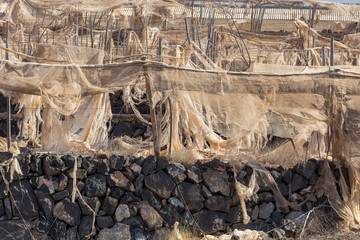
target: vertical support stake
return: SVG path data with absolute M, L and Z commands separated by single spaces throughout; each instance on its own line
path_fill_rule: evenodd
M 158 146 L 157 141 L 158 141 L 157 136 L 156 125 L 157 127 L 155 115 L 155 110 L 153 107 L 152 94 L 151 89 L 150 76 L 149 76 L 147 67 L 144 67 L 143 69 L 143 73 L 145 78 L 146 84 L 146 91 L 149 104 L 150 112 L 151 124 L 153 136 L 154 153 L 156 162 L 159 158 L 160 154 L 160 149 L 156 146 Z
M 190 45 L 191 41 L 189 32 L 187 18 L 185 18 L 185 25 L 186 29 L 187 39 Z
M 160 57 L 160 62 L 162 62 L 162 56 L 161 58 L 162 52 L 162 37 L 160 37 L 159 40 L 159 52 L 158 53 Z
M 120 34 L 121 30 L 119 26 L 118 29 L 117 42 L 116 55 L 118 55 L 118 51 L 120 42 Z
M 330 66 L 334 66 L 334 37 L 331 38 L 331 42 L 330 57 Z
M 107 44 L 107 36 L 109 25 L 109 19 L 108 17 L 106 24 L 105 36 L 104 41 L 104 49 L 106 52 Z
M 109 54 L 111 54 L 111 45 L 112 37 L 113 29 L 113 25 L 112 23 L 110 29 L 109 44 Z
M 78 34 L 79 32 L 79 25 L 78 16 L 76 19 L 75 37 L 75 45 L 78 46 L 78 42 L 79 38 Z
M 168 155 L 171 160 L 172 152 L 172 144 L 173 128 L 173 116 L 172 101 L 170 96 L 169 95 L 168 100 L 170 115 L 170 131 L 169 142 L 169 146 Z
M 92 19 L 92 15 L 90 12 L 90 20 L 89 18 L 90 26 L 90 34 L 91 48 L 94 48 L 94 44 L 93 33 L 93 24 Z
M 7 98 L 7 139 L 8 151 L 10 151 L 11 143 L 11 98 L 9 95 Z M 6 25 L 6 48 L 9 48 L 8 40 L 9 32 L 9 24 L 7 20 Z M 9 60 L 9 54 L 7 50 L 6 53 L 6 60 Z

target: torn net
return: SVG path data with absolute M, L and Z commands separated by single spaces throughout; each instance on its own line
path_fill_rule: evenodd
M 339 183 L 340 193 L 328 196 L 333 207 L 351 228 L 359 228 L 358 176 L 359 136 L 358 126 L 360 109 L 358 89 L 360 77 L 359 62 L 353 60 L 359 58 L 359 45 L 357 34 L 346 36 L 342 42 L 334 41 L 340 53 L 334 58 L 338 68 L 321 67 L 320 49 L 307 44 L 316 36 L 315 45 L 329 45 L 331 39 L 321 36 L 303 21 L 295 20 L 297 31 L 293 36 L 277 37 L 239 31 L 235 34 L 233 25 L 226 23 L 213 33 L 210 45 L 207 36 L 200 37 L 199 41 L 170 39 L 171 34 L 161 30 L 159 23 L 163 18 L 178 23 L 170 9 L 161 13 L 160 8 L 148 8 L 139 4 L 123 27 L 138 27 L 124 30 L 126 37 L 122 42 L 122 55 L 110 51 L 104 47 L 97 49 L 68 45 L 77 40 L 80 35 L 74 33 L 76 18 L 73 16 L 83 11 L 93 11 L 94 0 L 87 6 L 45 2 L 34 1 L 15 1 L 8 6 L 4 19 L 10 22 L 10 42 L 20 42 L 20 49 L 25 48 L 29 54 L 20 53 L 16 44 L 9 44 L 9 61 L 2 61 L 0 67 L 0 88 L 5 95 L 10 95 L 24 113 L 23 139 L 14 142 L 13 150 L 30 142 L 45 151 L 68 152 L 95 152 L 119 148 L 136 153 L 151 152 L 150 144 L 127 139 L 117 139 L 109 141 L 108 131 L 112 113 L 108 93 L 122 89 L 125 102 L 145 124 L 153 125 L 157 148 L 163 150 L 161 154 L 177 160 L 184 158 L 188 160 L 218 156 L 228 160 L 240 161 L 249 158 L 266 165 L 279 164 L 289 166 L 312 157 L 333 159 L 338 161 L 338 168 L 349 168 L 350 187 L 346 184 L 342 176 Z M 148 81 L 152 95 L 150 109 L 155 111 L 155 121 L 150 122 L 142 117 L 136 109 L 136 101 L 148 96 L 145 82 Z M 286 207 L 299 208 L 283 198 L 269 173 L 261 167 L 254 166 L 260 177 L 264 178 L 272 187 L 278 208 Z M 318 191 L 326 193 L 337 191 L 335 181 L 325 163 Z M 39 41 L 26 45 L 25 40 L 31 32 L 26 25 L 41 26 Z M 92 44 L 101 46 L 105 24 L 98 19 Z M 256 192 L 256 187 L 252 185 L 237 187 L 242 199 Z M 109 1 L 104 14 L 109 20 L 120 2 Z M 43 14 L 54 17 L 54 21 L 40 24 L 36 21 Z M 58 44 L 50 46 L 45 38 L 46 33 L 54 36 Z M 67 18 L 68 26 L 59 31 L 66 21 L 62 13 L 66 10 L 75 13 Z M 241 33 L 249 55 L 247 59 L 243 46 L 237 40 Z M 158 48 L 161 38 L 164 38 L 161 57 Z M 30 8 L 38 9 L 39 16 L 34 17 Z M 86 22 L 82 15 L 77 21 L 81 24 Z M 1 138 L 2 149 L 6 149 L 6 142 Z M 110 45 L 113 50 L 117 47 L 110 39 Z M 6 45 L 2 40 L 0 44 L 4 51 Z M 49 7 L 53 11 L 47 12 L 42 10 Z M 87 34 L 89 30 L 84 24 L 83 28 Z M 46 24 L 50 24 L 51 29 L 45 29 Z M 153 17 L 145 19 L 149 14 Z

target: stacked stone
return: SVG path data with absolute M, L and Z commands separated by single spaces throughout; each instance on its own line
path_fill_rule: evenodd
M 265 231 L 276 237 L 283 236 L 293 237 L 299 226 L 303 225 L 306 218 L 304 214 L 322 202 L 323 198 L 319 199 L 311 192 L 318 178 L 320 161 L 309 161 L 297 164 L 294 168 L 285 170 L 281 167 L 274 169 L 268 169 L 277 183 L 282 195 L 295 204 L 308 200 L 302 207 L 301 212 L 290 209 L 281 209 L 277 211 L 273 194 L 261 177 L 257 177 L 259 192 L 246 200 L 247 211 L 252 220 L 244 225 L 240 202 L 234 186 L 233 167 L 217 159 L 207 162 L 198 162 L 194 165 L 171 163 L 162 158 L 156 162 L 153 156 L 144 158 L 99 155 L 95 157 L 46 154 L 38 154 L 28 149 L 22 149 L 22 153 L 16 156 L 21 167 L 21 174 L 14 173 L 14 177 L 8 188 L 4 180 L 0 185 L 0 237 L 6 238 L 10 233 L 17 239 L 28 239 L 31 235 L 37 239 L 161 239 L 161 234 L 170 231 L 176 222 L 198 234 L 214 234 L 238 229 L 243 230 L 248 229 Z M 247 165 L 237 173 L 237 180 L 247 186 L 254 170 Z M 80 193 L 76 192 L 75 201 L 71 201 L 73 191 L 74 181 Z M 11 158 L 11 154 L 1 153 L 0 161 Z M 5 172 L 6 178 L 9 179 L 9 172 Z M 74 164 L 76 164 L 76 174 L 74 174 Z M 93 217 L 95 213 L 95 221 L 93 227 Z

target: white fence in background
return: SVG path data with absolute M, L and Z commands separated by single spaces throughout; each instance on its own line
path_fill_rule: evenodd
M 288 8 L 270 7 L 266 7 L 264 16 L 264 20 L 287 20 L 292 21 L 303 17 L 306 19 L 310 19 L 312 10 L 308 8 Z M 320 21 L 333 21 L 337 22 L 360 21 L 360 12 L 355 12 L 351 14 L 350 13 L 345 15 L 331 10 L 325 9 L 316 9 L 316 19 L 318 15 Z M 193 11 L 189 8 L 182 8 L 178 7 L 173 9 L 175 15 L 183 15 L 189 17 L 193 16 L 196 17 L 208 18 L 213 16 L 214 12 L 211 8 L 203 7 L 194 7 Z M 248 14 L 245 13 L 246 9 L 243 7 L 238 7 L 236 8 L 225 8 L 226 11 L 232 15 L 234 19 L 249 19 L 251 16 L 251 9 L 248 9 Z M 221 9 L 216 9 L 215 14 L 215 19 L 225 19 L 226 15 L 222 11 Z M 122 8 L 123 13 L 129 16 L 132 15 L 132 8 Z

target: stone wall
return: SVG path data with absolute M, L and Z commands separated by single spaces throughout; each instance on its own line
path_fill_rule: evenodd
M 246 200 L 247 211 L 252 220 L 244 225 L 239 198 L 235 192 L 233 167 L 217 159 L 206 162 L 198 162 L 194 165 L 170 163 L 164 158 L 156 162 L 152 156 L 144 158 L 99 155 L 95 157 L 74 156 L 68 155 L 61 156 L 50 154 L 37 153 L 25 148 L 16 156 L 21 168 L 22 174 L 14 173 L 14 178 L 8 186 L 2 178 L 0 186 L 0 239 L 28 239 L 32 236 L 37 239 L 165 239 L 160 235 L 171 230 L 175 222 L 193 234 L 215 234 L 238 229 L 248 229 L 261 230 L 276 238 L 280 236 L 294 237 L 304 223 L 308 211 L 326 201 L 325 197 L 317 197 L 311 193 L 318 178 L 321 161 L 310 160 L 299 164 L 293 168 L 285 170 L 281 166 L 275 169 L 268 169 L 276 181 L 283 196 L 296 204 L 308 198 L 301 211 L 282 209 L 283 212 L 277 212 L 273 194 L 261 178 L 257 178 L 259 189 L 258 193 Z M 237 180 L 247 186 L 253 171 L 251 167 L 244 165 L 242 169 L 237 170 Z M 76 164 L 76 184 L 80 193 L 75 195 L 75 202 L 70 201 L 74 183 L 74 164 Z M 0 152 L 0 161 L 3 162 L 11 158 L 11 154 Z M 9 172 L 4 172 L 5 179 L 10 179 Z M 95 212 L 94 230 L 91 232 Z

